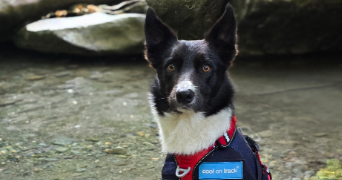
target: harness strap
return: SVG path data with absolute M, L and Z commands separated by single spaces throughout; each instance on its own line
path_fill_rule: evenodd
M 222 135 L 224 136 L 219 137 L 215 144 L 215 146 L 218 146 L 222 148 L 227 147 L 233 136 L 236 128 L 236 117 L 233 115 L 230 122 L 230 128 Z
M 251 148 L 254 154 L 255 154 L 262 169 L 262 178 L 260 179 L 265 180 L 272 180 L 272 176 L 267 166 L 261 162 L 261 157 L 260 159 L 259 151 L 260 149 L 258 145 L 253 139 L 246 135 L 243 135 Z

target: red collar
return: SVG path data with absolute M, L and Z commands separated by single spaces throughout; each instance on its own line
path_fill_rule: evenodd
M 230 128 L 220 137 L 218 139 L 214 144 L 213 142 L 213 146 L 208 147 L 208 148 L 196 153 L 193 155 L 188 155 L 174 154 L 178 167 L 182 171 L 178 174 L 182 174 L 186 169 L 191 168 L 190 171 L 183 177 L 179 179 L 184 180 L 192 180 L 192 174 L 194 169 L 200 160 L 201 160 L 218 145 L 218 143 L 223 146 L 227 146 L 229 143 L 234 134 L 236 127 L 236 118 L 233 114 L 231 121 Z

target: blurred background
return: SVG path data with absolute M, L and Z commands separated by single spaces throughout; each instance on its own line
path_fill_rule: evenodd
M 160 18 L 178 32 L 179 39 L 193 40 L 202 39 L 204 34 L 222 14 L 227 0 L 93 0 L 0 0 L 0 179 L 107 179 L 148 180 L 161 178 L 161 170 L 165 156 L 160 150 L 157 126 L 152 117 L 147 98 L 149 86 L 156 73 L 143 58 L 145 13 L 149 5 L 153 7 Z M 258 142 L 261 147 L 262 160 L 272 170 L 274 180 L 330 179 L 342 180 L 342 0 L 231 0 L 238 23 L 238 44 L 239 54 L 229 72 L 236 89 L 234 103 L 239 127 Z

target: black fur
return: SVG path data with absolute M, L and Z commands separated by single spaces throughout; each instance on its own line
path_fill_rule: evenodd
M 228 4 L 223 15 L 206 35 L 204 40 L 188 41 L 182 40 L 178 40 L 173 31 L 158 18 L 153 10 L 149 7 L 146 17 L 145 29 L 146 43 L 146 58 L 157 72 L 157 76 L 152 86 L 151 91 L 156 109 L 161 116 L 166 112 L 182 113 L 177 110 L 180 106 L 171 96 L 175 86 L 181 77 L 185 74 L 190 74 L 190 79 L 197 88 L 197 92 L 195 95 L 196 103 L 181 107 L 182 108 L 192 109 L 196 112 L 204 112 L 206 116 L 210 116 L 231 105 L 234 92 L 226 72 L 234 58 L 236 54 L 236 23 L 232 7 Z M 203 72 L 203 65 L 209 65 L 211 69 L 209 72 Z M 171 72 L 166 69 L 171 63 L 175 66 L 175 70 Z

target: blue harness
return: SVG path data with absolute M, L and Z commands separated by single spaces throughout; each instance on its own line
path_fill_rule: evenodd
M 235 130 L 234 135 L 227 145 L 223 145 L 216 141 L 216 146 L 200 160 L 192 170 L 192 180 L 207 179 L 213 179 L 256 180 L 271 180 L 272 178 L 270 173 L 265 165 L 261 163 L 258 152 L 259 148 L 255 141 L 249 137 L 242 134 L 239 130 Z M 176 173 L 178 170 L 178 165 L 174 154 L 168 154 L 166 158 L 164 166 L 162 172 L 162 180 L 179 180 L 183 178 Z

